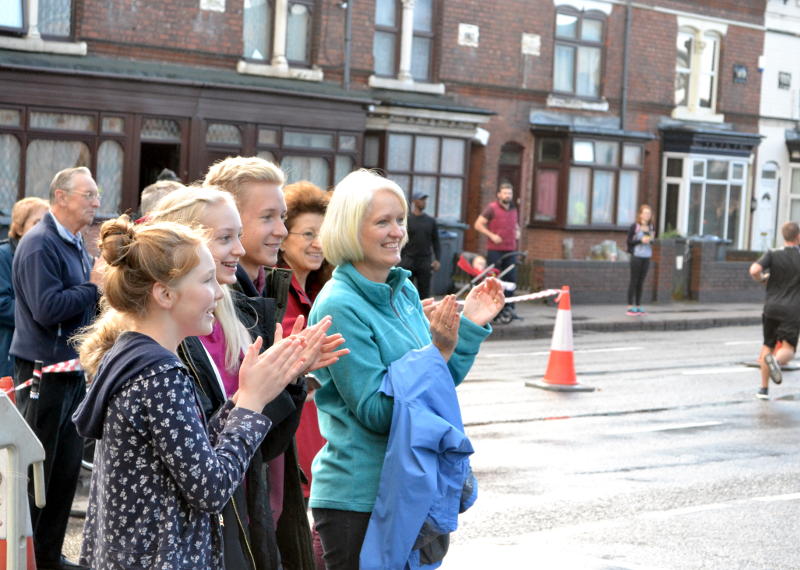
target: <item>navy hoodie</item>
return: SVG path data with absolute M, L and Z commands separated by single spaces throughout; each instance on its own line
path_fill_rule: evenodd
M 185 369 L 179 358 L 174 354 L 156 343 L 148 336 L 133 332 L 127 332 L 122 334 L 114 345 L 104 356 L 99 367 L 97 376 L 93 380 L 85 397 L 73 415 L 73 420 L 81 437 L 101 440 L 106 412 L 110 400 L 130 379 L 135 377 L 146 368 L 153 368 L 172 363 L 176 367 Z

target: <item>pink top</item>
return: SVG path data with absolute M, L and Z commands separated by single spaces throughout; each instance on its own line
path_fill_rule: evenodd
M 235 372 L 229 372 L 225 366 L 225 337 L 224 332 L 219 322 L 215 320 L 213 325 L 212 332 L 208 335 L 199 337 L 201 342 L 211 356 L 214 363 L 217 367 L 225 390 L 226 397 L 230 397 L 235 393 L 238 388 L 238 375 L 239 367 L 237 366 Z

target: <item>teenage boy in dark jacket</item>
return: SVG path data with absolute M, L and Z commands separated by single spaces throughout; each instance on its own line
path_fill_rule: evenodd
M 281 188 L 285 181 L 284 173 L 274 164 L 256 157 L 236 157 L 227 159 L 212 166 L 205 177 L 204 184 L 218 187 L 231 193 L 234 197 L 242 220 L 243 234 L 241 240 L 245 253 L 240 259 L 237 274 L 237 284 L 231 287 L 248 297 L 261 299 L 274 311 L 271 327 L 283 319 L 292 271 L 276 269 L 280 245 L 288 233 L 283 221 L 286 215 L 286 207 Z M 288 568 L 314 570 L 314 561 L 310 532 L 300 485 L 300 473 L 292 436 L 299 425 L 305 389 L 303 380 L 297 386 L 288 386 L 282 395 L 284 401 L 294 400 L 295 410 L 284 419 L 282 425 L 272 428 L 284 430 L 291 437 L 271 437 L 273 442 L 286 441 L 284 449 L 262 449 L 263 459 L 269 462 L 269 500 L 276 531 L 277 544 L 282 564 Z M 295 391 L 302 387 L 303 397 L 299 398 Z

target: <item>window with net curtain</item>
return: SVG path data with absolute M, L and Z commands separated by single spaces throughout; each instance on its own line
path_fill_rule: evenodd
M 19 185 L 20 171 L 20 143 L 16 136 L 9 134 L 0 134 L 0 211 L 7 215 L 10 215 L 11 209 L 17 198 Z
M 288 2 L 286 45 L 286 58 L 292 64 L 305 66 L 310 65 L 310 43 L 314 1 L 292 1 Z
M 274 0 L 244 0 L 243 7 L 243 58 L 250 60 L 269 63 L 272 57 L 273 37 L 276 16 Z M 285 56 L 288 62 L 293 65 L 308 66 L 311 62 L 311 46 L 314 0 L 292 0 L 287 3 Z
M 377 76 L 392 77 L 396 76 L 399 70 L 399 50 L 402 21 L 400 0 L 375 0 L 375 30 L 373 38 L 373 71 Z M 430 81 L 432 73 L 432 58 L 435 35 L 434 26 L 434 0 L 415 0 L 412 35 L 411 74 L 415 81 Z
M 566 224 L 571 225 L 626 226 L 634 221 L 637 207 L 639 184 L 643 153 L 642 145 L 617 141 L 576 139 L 572 143 L 572 165 L 569 170 Z M 554 178 L 557 174 L 553 171 L 539 169 L 538 173 L 547 177 Z M 545 177 L 544 184 L 553 183 Z
M 24 32 L 24 21 L 23 17 L 25 6 L 25 0 L 4 0 L 0 5 L 0 31 L 9 31 L 19 33 Z
M 387 136 L 387 149 L 386 168 L 387 176 L 398 184 L 408 196 L 418 192 L 428 195 L 425 212 L 437 218 L 455 221 L 461 220 L 465 185 L 466 163 L 465 158 L 466 144 L 463 139 L 418 134 L 392 133 Z M 373 138 L 367 137 L 365 147 L 365 165 L 376 165 L 377 148 L 370 150 Z
M 719 35 L 713 32 L 703 32 L 687 27 L 679 28 L 676 38 L 675 93 L 675 105 L 689 109 L 708 110 L 713 111 L 716 106 L 716 99 L 718 72 L 719 54 L 721 39 Z
M 603 48 L 604 19 L 598 15 L 570 10 L 556 12 L 556 25 L 554 49 L 553 86 L 554 91 L 583 97 L 596 98 L 600 97 L 600 88 Z
M 56 140 L 37 139 L 29 142 L 26 153 L 25 197 L 32 196 L 49 199 L 49 185 L 54 175 L 62 169 L 81 166 L 91 167 L 91 153 L 88 146 L 84 142 Z
M 689 187 L 688 226 L 687 231 L 688 235 L 707 235 L 730 240 L 736 248 L 740 245 L 742 218 L 741 212 L 744 196 L 747 166 L 745 162 L 718 158 L 692 158 L 691 179 Z
M 39 0 L 38 19 L 38 27 L 40 34 L 45 37 L 69 38 L 72 32 L 71 27 L 72 4 L 72 0 Z

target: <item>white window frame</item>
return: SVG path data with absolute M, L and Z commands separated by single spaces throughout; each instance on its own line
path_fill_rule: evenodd
M 677 20 L 679 33 L 689 33 L 693 35 L 692 48 L 690 55 L 688 94 L 686 105 L 676 105 L 672 113 L 673 118 L 685 120 L 697 120 L 720 123 L 724 122 L 724 115 L 716 112 L 718 99 L 720 72 L 720 55 L 721 47 L 727 31 L 727 24 L 679 16 Z M 700 91 L 701 81 L 704 75 L 711 75 L 712 86 L 711 93 L 712 100 L 710 108 L 700 106 Z M 713 70 L 703 68 L 703 51 L 708 48 L 709 43 L 706 39 L 713 36 L 717 42 L 717 48 L 713 61 Z
M 237 64 L 237 71 L 243 74 L 298 79 L 318 82 L 324 80 L 324 74 L 321 68 L 313 64 L 309 67 L 291 67 L 286 55 L 289 0 L 275 0 L 274 17 L 272 21 L 272 56 L 269 63 L 259 63 L 242 59 Z M 312 18 L 319 17 L 312 8 Z M 309 34 L 313 34 L 313 30 L 309 30 Z M 244 10 L 242 16 L 244 19 Z
M 39 30 L 39 0 L 23 0 L 24 20 L 27 25 L 26 33 L 22 37 L 0 34 L 0 49 L 8 49 L 22 51 L 83 56 L 87 55 L 87 42 L 77 42 L 43 39 Z
M 369 87 L 437 94 L 445 94 L 445 84 L 420 81 L 414 79 L 411 72 L 411 65 L 414 30 L 414 8 L 415 0 L 400 0 L 402 7 L 402 12 L 399 24 L 400 36 L 399 64 L 396 77 L 384 77 L 373 74 L 368 79 Z M 429 65 L 433 66 L 433 57 Z M 434 38 L 438 32 L 434 31 Z
M 748 198 L 751 194 L 751 178 L 752 158 L 701 154 L 666 152 L 662 154 L 662 168 L 659 216 L 659 234 L 666 232 L 667 184 L 679 184 L 677 223 L 676 230 L 683 236 L 695 235 L 695 229 L 689 229 L 689 209 L 690 191 L 692 182 L 698 182 L 702 180 L 692 176 L 692 166 L 694 161 L 701 161 L 719 160 L 741 165 L 743 169 L 743 177 L 739 180 L 734 180 L 729 177 L 724 182 L 727 186 L 736 185 L 740 182 L 742 187 L 740 199 L 740 213 L 737 231 L 737 242 L 730 245 L 734 248 L 745 248 L 746 228 L 749 221 L 749 205 Z M 682 173 L 680 177 L 667 177 L 667 161 L 671 158 L 682 159 Z M 723 183 L 723 181 L 712 181 L 710 183 Z M 727 231 L 727 217 L 724 224 Z M 706 178 L 702 178 L 703 183 L 707 182 Z M 700 208 L 702 213 L 704 201 Z

